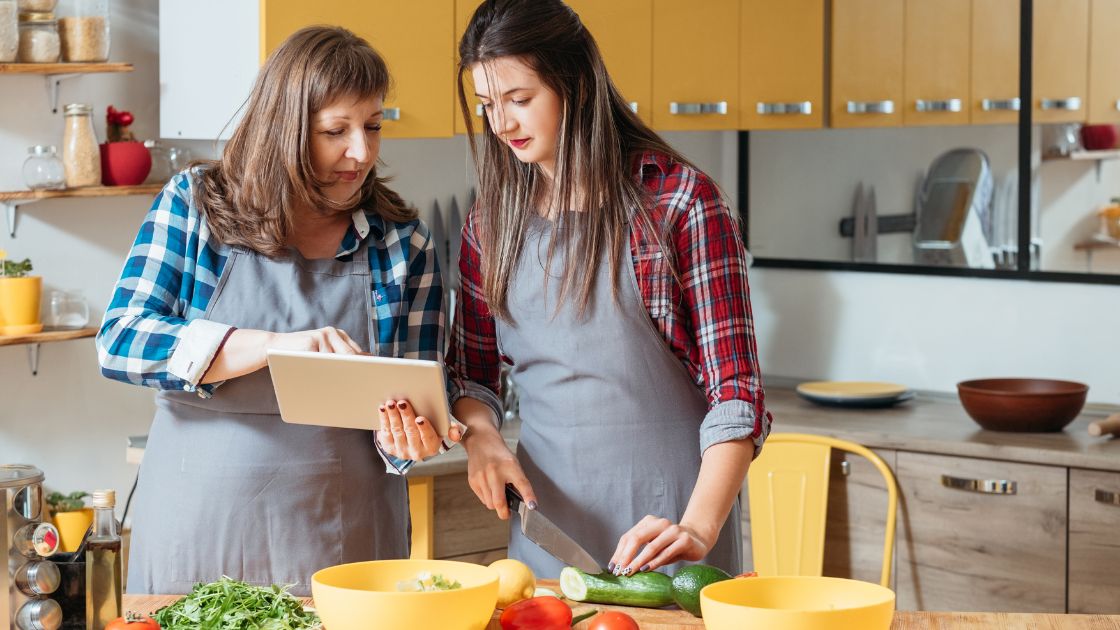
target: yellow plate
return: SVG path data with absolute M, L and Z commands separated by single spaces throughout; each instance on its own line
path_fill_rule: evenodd
M 908 389 L 902 385 L 884 382 L 841 381 L 804 382 L 796 387 L 796 391 L 803 395 L 836 399 L 841 398 L 855 399 L 866 398 L 881 398 L 893 396 L 900 396 L 907 393 Z

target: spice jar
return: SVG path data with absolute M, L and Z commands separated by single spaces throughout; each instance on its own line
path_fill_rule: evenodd
M 56 6 L 57 0 L 18 0 L 18 8 L 20 12 L 53 12 Z
M 18 10 L 15 0 L 0 0 L 0 63 L 10 63 L 16 61 L 19 45 Z
M 61 47 L 63 60 L 67 62 L 103 62 L 108 60 L 110 47 L 110 29 L 108 0 L 72 0 L 69 10 L 59 21 L 59 30 L 61 37 Z
M 18 61 L 24 63 L 58 63 L 60 56 L 60 41 L 57 22 L 52 13 L 21 13 L 19 19 L 19 42 Z
M 95 136 L 91 117 L 92 107 L 87 104 L 69 104 L 64 107 L 65 122 L 63 152 L 63 162 L 67 187 L 99 186 L 101 179 L 100 150 Z
M 65 173 L 62 161 L 57 157 L 55 146 L 37 145 L 29 148 L 29 157 L 25 160 L 22 171 L 25 184 L 32 190 L 49 190 L 66 188 Z

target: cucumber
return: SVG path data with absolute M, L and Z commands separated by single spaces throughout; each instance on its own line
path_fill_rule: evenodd
M 594 575 L 588 574 L 574 567 L 567 567 L 561 570 L 560 581 L 561 590 L 565 597 L 574 601 L 639 607 L 660 608 L 673 603 L 672 588 L 672 579 L 666 574 L 654 571 L 637 573 L 631 576 L 616 576 L 609 572 L 604 572 Z

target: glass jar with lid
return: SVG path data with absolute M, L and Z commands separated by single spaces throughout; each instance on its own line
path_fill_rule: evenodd
M 18 8 L 20 12 L 54 12 L 58 0 L 18 0 Z
M 15 0 L 0 0 L 0 63 L 10 63 L 16 61 L 19 47 L 18 8 Z
M 60 58 L 60 39 L 58 29 L 58 24 L 52 13 L 37 13 L 21 13 L 19 19 L 19 42 L 18 61 L 22 63 L 57 63 Z
M 87 104 L 76 103 L 65 106 L 64 111 L 65 122 L 63 152 L 63 164 L 67 186 L 72 188 L 101 185 L 100 151 L 94 131 L 91 117 L 92 107 Z
M 62 57 L 64 62 L 104 62 L 108 60 L 110 49 L 110 17 L 108 0 L 70 0 L 59 9 L 62 15 L 59 21 Z
M 56 147 L 48 145 L 37 145 L 29 148 L 29 157 L 25 160 L 22 171 L 25 184 L 32 190 L 53 190 L 65 188 L 66 184 L 64 167 L 62 162 L 56 154 Z

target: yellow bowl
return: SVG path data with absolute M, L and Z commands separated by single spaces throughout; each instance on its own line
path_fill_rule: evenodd
M 490 568 L 469 563 L 441 560 L 413 560 L 406 559 L 362 562 L 329 567 L 316 572 L 312 577 L 312 593 L 315 607 L 328 630 L 368 630 L 374 628 L 436 628 L 450 630 L 481 630 L 487 626 L 493 614 L 498 594 L 498 573 Z M 397 582 L 412 580 L 425 571 L 462 583 L 462 588 L 447 591 L 401 592 L 397 590 Z
M 890 630 L 895 604 L 895 592 L 876 584 L 840 578 L 816 577 L 775 576 L 742 578 L 714 583 L 704 588 L 700 595 L 702 613 L 706 628 L 710 630 L 772 629 L 789 630 Z

